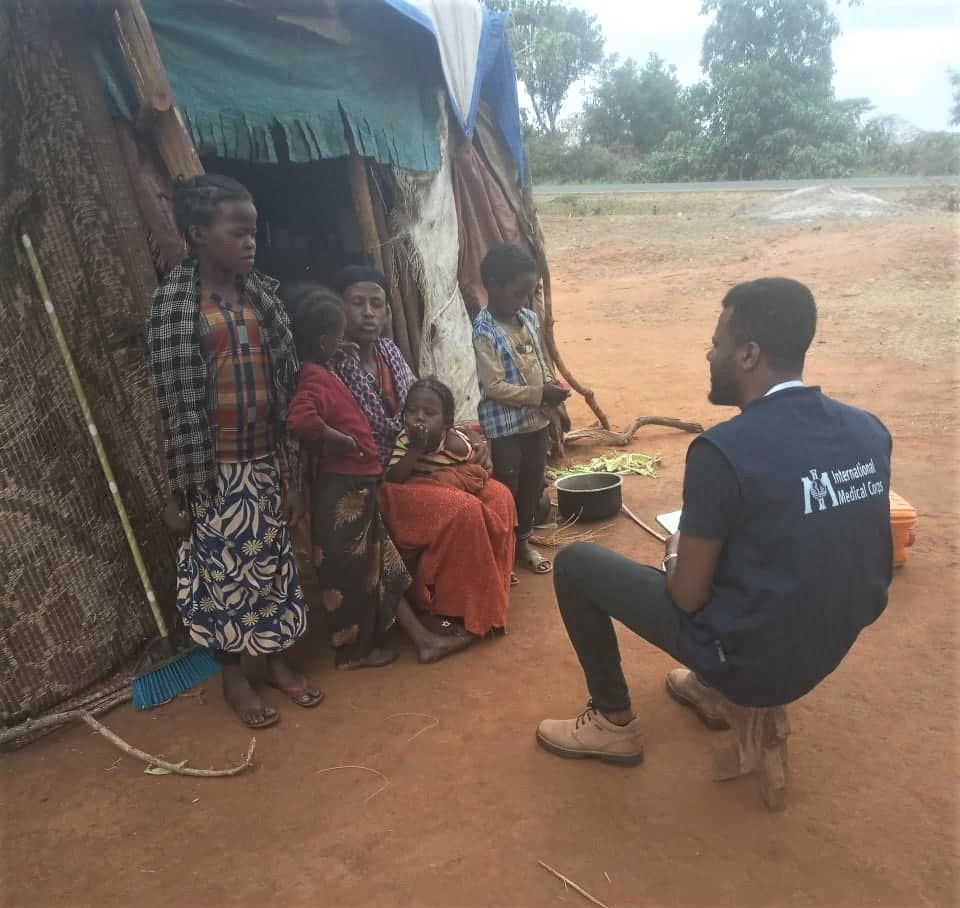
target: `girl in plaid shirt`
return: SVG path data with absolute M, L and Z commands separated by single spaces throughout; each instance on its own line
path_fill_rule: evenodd
M 285 410 L 296 383 L 298 364 L 286 313 L 276 294 L 277 282 L 255 271 L 257 212 L 247 188 L 230 178 L 207 174 L 177 184 L 174 201 L 175 216 L 190 256 L 170 272 L 155 293 L 147 326 L 149 373 L 159 410 L 159 443 L 166 462 L 170 494 L 163 513 L 166 525 L 180 537 L 176 603 L 193 641 L 212 650 L 222 669 L 224 699 L 246 725 L 258 729 L 277 723 L 280 714 L 264 702 L 245 675 L 240 659 L 244 654 L 266 658 L 268 683 L 282 690 L 300 707 L 315 707 L 323 698 L 321 690 L 291 668 L 284 653 L 306 630 L 306 607 L 287 528 L 304 516 L 297 482 L 285 478 L 299 475 L 294 448 L 286 442 Z

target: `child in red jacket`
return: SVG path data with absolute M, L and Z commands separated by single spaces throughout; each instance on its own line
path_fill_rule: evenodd
M 341 669 L 384 666 L 396 659 L 395 653 L 384 646 L 384 635 L 394 621 L 398 606 L 411 581 L 403 562 L 386 533 L 379 510 L 378 494 L 382 471 L 378 450 L 366 417 L 345 384 L 326 366 L 343 338 L 345 320 L 338 297 L 323 287 L 306 287 L 293 302 L 294 336 L 302 364 L 299 384 L 288 411 L 288 428 L 302 442 L 309 456 L 311 533 L 314 560 L 337 666 Z

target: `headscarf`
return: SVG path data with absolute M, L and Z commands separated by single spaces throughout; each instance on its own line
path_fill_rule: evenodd
M 398 408 L 392 416 L 388 415 L 382 397 L 375 391 L 356 357 L 338 351 L 331 361 L 331 368 L 348 388 L 368 420 L 379 450 L 382 464 L 387 465 L 393 450 L 395 440 L 404 423 L 403 409 L 410 386 L 415 382 L 416 378 L 396 344 L 388 338 L 380 338 L 376 343 L 377 354 L 389 369 L 396 393 Z

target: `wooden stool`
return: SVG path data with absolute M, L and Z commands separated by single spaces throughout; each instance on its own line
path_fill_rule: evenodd
M 741 707 L 723 698 L 718 698 L 724 716 L 729 724 L 728 741 L 713 754 L 713 777 L 715 781 L 731 780 L 755 772 L 759 775 L 761 798 L 769 810 L 783 810 L 785 805 L 788 764 L 787 739 L 791 732 L 786 707 L 758 708 Z

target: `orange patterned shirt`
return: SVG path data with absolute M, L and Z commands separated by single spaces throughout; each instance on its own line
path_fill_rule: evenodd
M 262 342 L 261 329 L 255 308 L 242 300 L 232 306 L 224 306 L 218 298 L 206 297 L 201 301 L 201 312 L 207 328 L 202 344 L 211 374 L 208 409 L 211 430 L 218 461 L 236 463 L 260 459 L 276 453 L 271 423 L 272 391 L 269 356 Z

